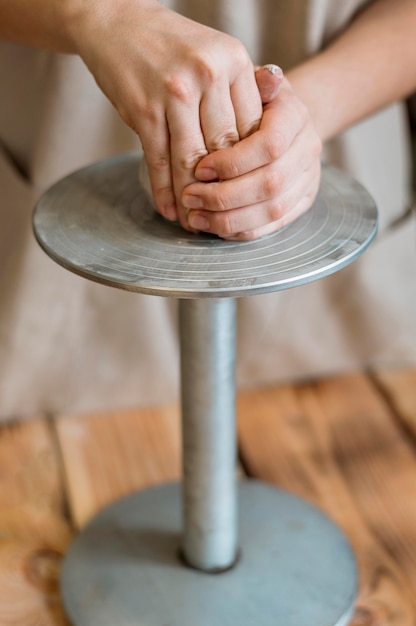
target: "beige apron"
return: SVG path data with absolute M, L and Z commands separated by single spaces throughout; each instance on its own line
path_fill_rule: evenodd
M 137 138 L 121 121 L 78 58 L 35 50 L 0 41 L 0 418 L 166 402 L 177 398 L 178 374 L 177 301 L 136 295 L 97 285 L 75 276 L 54 264 L 38 249 L 31 232 L 31 212 L 38 194 L 56 179 L 74 169 L 109 155 L 139 147 Z M 416 269 L 414 228 L 411 217 L 392 227 L 409 203 L 409 164 L 406 126 L 401 106 L 394 106 L 344 134 L 327 146 L 326 158 L 354 174 L 372 192 L 380 206 L 382 229 L 377 241 L 361 260 L 336 275 L 296 290 L 239 300 L 239 384 L 256 385 L 287 379 L 296 379 L 358 368 L 416 364 Z M 344 27 L 361 3 L 356 1 L 303 0 L 179 0 L 168 3 L 176 10 L 240 37 L 257 63 L 273 62 L 288 67 L 315 51 Z

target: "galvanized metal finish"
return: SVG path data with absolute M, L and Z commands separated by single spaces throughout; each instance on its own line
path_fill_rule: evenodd
M 155 213 L 138 179 L 139 156 L 131 155 L 107 160 L 80 171 L 57 183 L 40 200 L 34 216 L 34 230 L 39 243 L 51 257 L 68 269 L 92 280 L 127 290 L 157 295 L 187 298 L 240 296 L 285 289 L 306 283 L 337 271 L 358 257 L 370 243 L 376 232 L 376 209 L 372 199 L 361 185 L 336 169 L 324 167 L 321 188 L 318 198 L 311 210 L 283 230 L 253 242 L 226 242 L 213 236 L 188 234 L 177 225 L 168 222 Z
M 241 484 L 239 513 L 243 556 L 236 567 L 220 575 L 205 575 L 183 566 L 178 559 L 181 526 L 178 485 L 170 485 L 145 491 L 128 497 L 104 510 L 83 530 L 72 545 L 64 565 L 62 580 L 63 599 L 72 624 L 77 626 L 346 626 L 350 621 L 357 590 L 357 573 L 353 554 L 343 535 L 331 521 L 315 508 L 288 493 L 257 482 Z
M 185 560 L 193 567 L 206 571 L 219 571 L 229 567 L 235 562 L 237 547 L 236 454 L 235 415 L 235 348 L 236 304 L 235 299 L 220 299 L 180 300 L 180 325 L 183 439 L 183 511 L 184 527 L 183 548 Z

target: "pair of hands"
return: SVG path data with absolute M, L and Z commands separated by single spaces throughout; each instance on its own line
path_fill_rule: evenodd
M 256 72 L 244 46 L 234 38 L 188 19 L 164 7 L 154 0 L 103 0 L 99 3 L 85 3 L 91 8 L 80 11 L 74 26 L 73 36 L 79 53 L 92 72 L 98 84 L 117 109 L 124 120 L 140 137 L 148 166 L 153 195 L 157 209 L 168 219 L 178 219 L 185 229 L 214 233 L 226 239 L 253 239 L 272 232 L 293 220 L 311 206 L 319 187 L 321 143 L 306 108 L 295 94 L 288 81 L 272 75 L 266 68 Z

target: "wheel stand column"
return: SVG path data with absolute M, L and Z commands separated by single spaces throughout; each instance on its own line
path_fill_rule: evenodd
M 235 418 L 235 354 L 236 302 L 235 298 L 215 299 L 180 300 L 181 389 L 182 405 L 183 460 L 183 522 L 184 526 L 183 549 L 184 560 L 191 566 L 209 573 L 227 570 L 236 562 L 237 553 L 236 439 Z

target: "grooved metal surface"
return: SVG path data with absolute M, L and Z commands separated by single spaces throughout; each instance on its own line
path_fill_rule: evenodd
M 186 298 L 243 296 L 285 289 L 306 283 L 333 273 L 356 259 L 370 244 L 377 231 L 377 211 L 373 200 L 363 187 L 348 176 L 333 168 L 324 166 L 320 192 L 314 206 L 305 214 L 281 231 L 252 242 L 227 242 L 214 236 L 189 234 L 178 225 L 167 222 L 155 212 L 138 180 L 140 157 L 136 155 L 122 155 L 99 163 L 74 173 L 53 186 L 40 200 L 34 214 L 34 230 L 38 242 L 53 259 L 68 269 L 89 279 L 126 290 L 156 295 Z
M 73 543 L 64 564 L 62 579 L 62 590 L 65 607 L 74 626 L 213 626 L 347 626 L 352 616 L 357 589 L 357 571 L 355 559 L 349 544 L 340 530 L 316 508 L 293 495 L 256 481 L 244 481 L 240 486 L 241 558 L 233 569 L 218 575 L 207 574 L 185 567 L 178 558 L 181 530 L 179 485 L 171 484 L 139 492 L 109 506 L 90 522 Z

